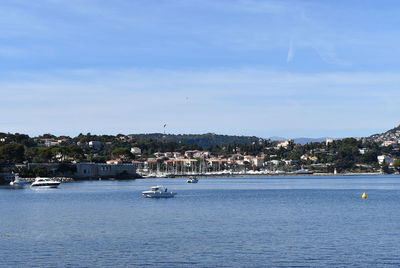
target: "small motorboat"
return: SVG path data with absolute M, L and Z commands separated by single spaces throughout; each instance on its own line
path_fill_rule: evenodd
M 144 197 L 149 198 L 171 198 L 175 196 L 176 194 L 176 192 L 168 192 L 168 189 L 165 187 L 158 185 L 150 188 L 150 190 L 144 191 L 142 193 Z
M 24 188 L 27 183 L 26 181 L 22 179 L 17 176 L 15 176 L 15 179 L 9 183 L 10 186 L 15 189 L 20 189 Z
M 198 178 L 194 177 L 189 177 L 186 182 L 189 183 L 197 183 L 198 182 Z
M 31 184 L 31 188 L 57 188 L 60 184 L 60 182 L 50 178 L 36 178 L 34 182 Z

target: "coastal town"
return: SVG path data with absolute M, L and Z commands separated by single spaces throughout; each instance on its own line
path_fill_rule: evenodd
M 235 143 L 230 143 L 231 136 L 211 134 L 200 135 L 197 139 L 198 144 L 181 141 L 182 137 L 171 135 L 163 135 L 158 139 L 119 134 L 115 136 L 107 135 L 100 136 L 88 134 L 72 138 L 65 136 L 58 137 L 50 134 L 32 138 L 23 134 L 0 133 L 0 175 L 3 182 L 12 180 L 15 174 L 28 178 L 48 176 L 55 177 L 66 177 L 76 179 L 130 179 L 142 177 L 210 176 L 259 175 L 296 175 L 313 174 L 317 175 L 359 173 L 397 173 L 400 168 L 400 141 L 399 128 L 366 138 L 327 139 L 323 142 L 315 142 L 304 144 L 297 144 L 293 140 L 275 141 L 253 137 L 236 138 Z M 215 144 L 209 141 L 214 140 L 221 139 Z

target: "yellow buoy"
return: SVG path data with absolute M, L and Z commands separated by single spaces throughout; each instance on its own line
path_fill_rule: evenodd
M 364 199 L 367 199 L 367 194 L 364 192 L 361 197 Z

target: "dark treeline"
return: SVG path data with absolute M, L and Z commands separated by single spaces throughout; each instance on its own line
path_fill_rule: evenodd
M 203 148 L 195 144 L 191 145 L 187 144 L 169 141 L 161 141 L 149 138 L 139 139 L 133 136 L 127 136 L 120 134 L 115 136 L 109 135 L 104 135 L 80 134 L 76 137 L 60 136 L 55 136 L 50 134 L 46 134 L 36 137 L 30 137 L 24 134 L 12 134 L 0 133 L 0 161 L 9 161 L 15 163 L 21 163 L 25 161 L 32 162 L 66 162 L 67 160 L 84 161 L 103 162 L 113 157 L 118 157 L 121 152 L 131 159 L 135 159 L 134 155 L 130 153 L 130 148 L 134 147 L 138 147 L 142 150 L 141 157 L 153 157 L 154 152 L 183 152 L 187 150 L 199 150 Z M 59 141 L 56 145 L 45 146 L 43 142 L 45 139 Z M 100 142 L 101 146 L 97 148 L 89 146 L 90 141 Z
M 139 139 L 150 139 L 158 141 L 181 143 L 191 145 L 196 145 L 204 149 L 207 149 L 214 146 L 222 146 L 232 144 L 251 144 L 264 140 L 254 136 L 240 136 L 224 135 L 220 135 L 212 133 L 202 134 L 171 134 L 153 133 L 151 134 L 139 134 L 129 135 Z

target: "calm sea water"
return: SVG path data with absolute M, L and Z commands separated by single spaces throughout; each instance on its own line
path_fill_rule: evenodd
M 400 176 L 356 176 L 351 177 L 300 177 L 214 178 L 200 179 L 199 184 L 187 184 L 184 179 L 155 179 L 128 181 L 99 181 L 62 184 L 59 189 L 43 190 L 0 190 L 0 267 L 236 267 L 400 267 Z M 140 192 L 156 184 L 161 184 L 179 193 L 175 198 L 155 200 L 143 198 Z M 369 195 L 367 200 L 360 199 L 364 190 Z

